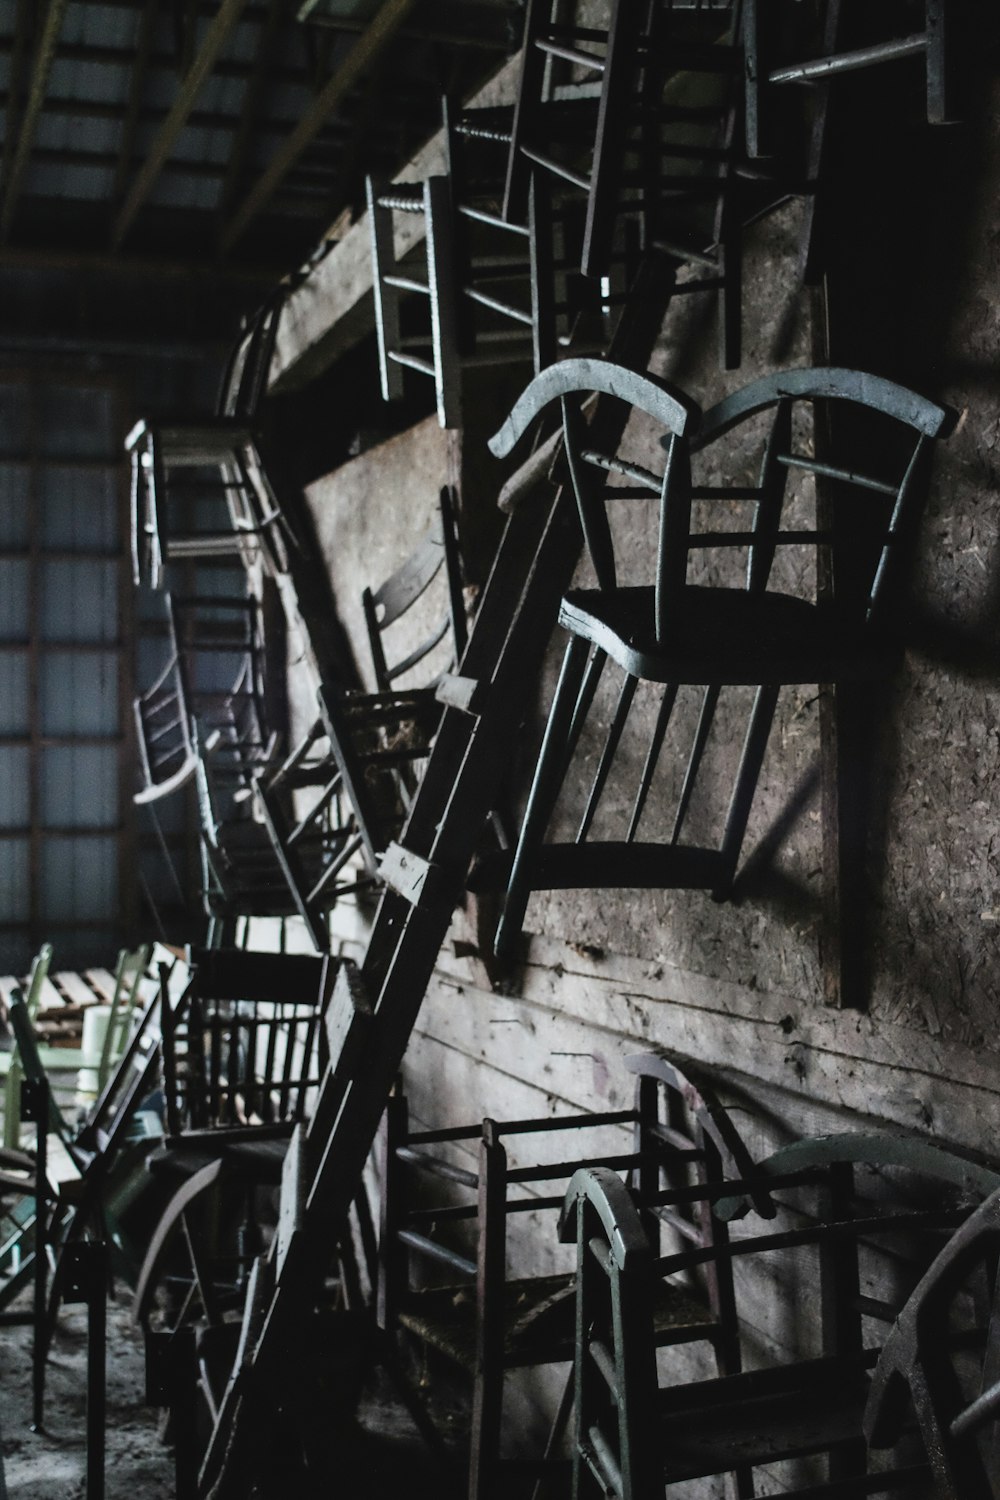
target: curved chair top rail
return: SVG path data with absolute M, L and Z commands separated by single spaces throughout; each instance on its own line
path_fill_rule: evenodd
M 840 1133 L 800 1140 L 780 1149 L 756 1165 L 753 1174 L 764 1179 L 784 1179 L 795 1174 L 838 1164 L 864 1164 L 905 1168 L 985 1196 L 1000 1188 L 1000 1170 L 958 1155 L 919 1137 L 873 1132 L 869 1133 Z M 731 1220 L 747 1212 L 747 1200 L 741 1195 L 718 1201 L 716 1215 L 723 1220 Z
M 192 780 L 196 774 L 198 765 L 198 756 L 191 750 L 177 770 L 164 780 L 151 783 L 133 793 L 133 803 L 137 806 L 147 805 L 168 797 Z
M 641 1259 L 652 1262 L 652 1253 L 649 1241 L 629 1191 L 614 1171 L 605 1167 L 584 1167 L 575 1172 L 566 1191 L 559 1227 L 559 1239 L 567 1243 L 575 1238 L 577 1230 L 577 1215 L 585 1205 L 590 1204 L 596 1212 L 607 1237 L 612 1262 L 620 1269 L 633 1268 Z
M 600 359 L 583 357 L 561 361 L 545 369 L 533 379 L 521 394 L 501 428 L 488 441 L 489 450 L 498 458 L 507 457 L 531 423 L 548 404 L 557 398 L 580 392 L 597 393 L 616 397 L 640 409 L 658 421 L 673 435 L 681 435 L 697 425 L 701 409 L 683 391 L 650 374 L 641 374 L 626 367 Z
M 707 1078 L 701 1075 L 696 1064 L 661 1053 L 627 1055 L 624 1062 L 627 1071 L 639 1077 L 652 1077 L 662 1081 L 682 1095 L 697 1121 L 714 1142 L 736 1178 L 749 1182 L 753 1181 L 757 1168 L 728 1111 L 719 1099 Z M 764 1190 L 759 1195 L 751 1193 L 756 1211 L 763 1217 L 775 1217 L 775 1207 Z
M 894 382 L 862 371 L 836 367 L 808 367 L 771 374 L 754 381 L 722 400 L 703 415 L 691 448 L 698 450 L 722 435 L 743 420 L 783 399 L 830 399 L 856 402 L 893 418 L 930 438 L 945 437 L 955 423 L 955 413 Z

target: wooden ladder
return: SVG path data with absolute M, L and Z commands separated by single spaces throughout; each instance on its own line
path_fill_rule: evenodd
M 562 484 L 548 503 L 539 491 L 512 512 L 457 675 L 450 678 L 440 696 L 450 704 L 445 714 L 400 839 L 383 857 L 381 871 L 386 884 L 362 964 L 342 963 L 327 1016 L 331 1066 L 321 1085 L 313 1117 L 288 1153 L 282 1184 L 279 1228 L 269 1254 L 257 1263 L 248 1293 L 241 1343 L 200 1473 L 199 1494 L 212 1500 L 241 1500 L 254 1467 L 258 1441 L 267 1437 L 276 1392 L 294 1389 L 296 1351 L 308 1338 L 308 1320 L 320 1296 L 337 1225 L 345 1222 L 482 830 L 496 799 L 557 610 L 580 553 L 581 539 L 570 487 Z M 675 275 L 668 261 L 652 256 L 643 261 L 608 357 L 638 369 L 647 369 L 673 289 Z M 592 419 L 603 446 L 615 451 L 630 409 L 600 397 Z

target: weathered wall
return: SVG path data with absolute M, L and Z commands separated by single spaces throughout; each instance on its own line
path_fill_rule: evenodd
M 821 943 L 821 812 L 818 788 L 819 737 L 816 689 L 784 689 L 746 839 L 735 903 L 715 904 L 702 892 L 538 892 L 530 900 L 526 928 L 537 936 L 508 995 L 494 996 L 479 965 L 443 957 L 449 975 L 430 991 L 423 1011 L 420 1076 L 432 1047 L 474 1069 L 465 1085 L 431 1090 L 439 1110 L 510 1115 L 515 1078 L 577 1108 L 600 1103 L 621 1085 L 615 1058 L 634 1047 L 661 1044 L 747 1073 L 759 1098 L 794 1132 L 840 1108 L 938 1132 L 944 1138 L 976 1145 L 998 1104 L 991 1013 L 996 997 L 996 839 L 989 796 L 996 773 L 996 673 L 990 656 L 994 561 L 991 445 L 997 434 L 988 357 L 993 328 L 982 312 L 994 271 L 992 226 L 983 212 L 968 259 L 975 277 L 963 285 L 923 390 L 964 412 L 958 429 L 937 459 L 916 567 L 913 642 L 899 680 L 888 689 L 890 711 L 876 769 L 881 846 L 872 860 L 874 952 L 868 1012 L 840 1013 L 824 1008 Z M 350 463 L 309 492 L 313 513 L 359 662 L 368 665 L 357 600 L 364 581 L 377 582 L 406 555 L 429 521 L 437 488 L 448 475 L 447 441 L 430 422 Z M 674 303 L 653 366 L 707 404 L 760 372 L 814 359 L 812 301 L 794 277 L 799 208 L 792 204 L 752 231 L 747 257 L 746 355 L 740 372 L 718 371 L 711 303 L 705 296 Z M 579 1050 L 605 1082 L 598 1089 L 587 1067 L 553 1072 L 547 1033 L 578 1029 Z M 721 778 L 737 748 L 742 722 L 738 712 L 724 723 L 717 749 Z M 518 799 L 532 762 L 541 713 L 522 739 L 522 762 L 511 779 Z M 625 760 L 632 773 L 652 707 L 636 704 L 636 746 Z M 538 699 L 547 705 L 561 644 L 552 646 Z M 452 936 L 467 948 L 471 924 L 460 914 Z M 523 1055 L 508 1040 L 523 1031 L 536 1041 Z M 898 376 L 898 359 L 886 358 L 880 367 Z M 499 1014 L 507 1023 L 495 1036 L 489 1029 Z
M 904 381 L 961 412 L 958 428 L 937 456 L 916 555 L 905 662 L 879 704 L 865 845 L 864 1012 L 826 1007 L 818 690 L 784 689 L 744 847 L 735 901 L 717 905 L 700 892 L 536 892 L 528 908 L 526 962 L 497 993 L 469 949 L 478 939 L 472 904 L 455 919 L 407 1056 L 405 1082 L 415 1121 L 428 1125 L 624 1105 L 628 1096 L 622 1057 L 659 1046 L 716 1066 L 752 1151 L 764 1153 L 797 1134 L 886 1122 L 964 1146 L 994 1149 L 1000 1092 L 1000 1045 L 997 1041 L 998 839 L 994 809 L 998 736 L 997 373 L 1000 141 L 1000 88 L 981 78 L 965 127 L 878 140 L 860 181 L 836 178 L 833 212 L 857 203 L 832 260 L 828 324 L 818 298 L 801 289 L 794 275 L 799 208 L 791 204 L 751 232 L 747 248 L 744 368 L 726 375 L 718 371 L 711 303 L 702 296 L 674 303 L 653 366 L 706 404 L 764 371 L 831 358 Z M 426 525 L 448 466 L 444 439 L 429 423 L 354 462 L 312 489 L 311 500 L 343 615 L 360 661 L 367 661 L 356 604 L 363 582 L 377 582 L 405 555 Z M 521 800 L 562 646 L 553 642 L 511 784 L 512 801 Z M 740 705 L 722 720 L 715 755 L 720 787 L 738 749 Z M 638 699 L 625 771 L 633 775 L 652 709 Z M 547 1269 L 554 1245 L 552 1225 L 521 1255 Z M 638 531 L 625 521 L 625 541 L 639 557 Z M 360 939 L 344 925 L 348 947 Z

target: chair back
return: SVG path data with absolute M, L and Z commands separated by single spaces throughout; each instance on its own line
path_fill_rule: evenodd
M 568 359 L 538 374 L 521 395 L 502 427 L 488 442 L 495 457 L 506 457 L 549 404 L 557 400 L 561 405 L 565 462 L 577 504 L 583 534 L 600 590 L 615 590 L 619 582 L 607 503 L 634 499 L 657 500 L 659 509 L 658 538 L 655 550 L 656 622 L 659 639 L 686 574 L 685 546 L 690 522 L 689 434 L 696 425 L 697 407 L 686 395 L 662 380 L 599 359 Z M 628 404 L 640 418 L 638 436 L 643 445 L 644 464 L 627 457 L 620 444 L 613 451 L 601 440 L 604 421 L 614 433 L 620 431 L 620 415 L 608 410 L 618 402 Z M 581 400 L 597 394 L 612 398 L 589 426 L 581 410 Z M 656 470 L 649 467 L 649 452 L 655 453 Z M 640 417 L 652 419 L 652 441 L 649 427 Z M 666 453 L 656 453 L 658 439 Z
M 232 350 L 223 375 L 218 399 L 218 415 L 225 417 L 243 417 L 252 419 L 257 415 L 266 393 L 270 368 L 273 358 L 280 321 L 287 293 L 285 286 L 280 286 L 248 320 Z
M 194 950 L 191 955 L 192 978 L 164 1030 L 164 1080 L 168 1133 L 173 1137 L 193 1130 L 240 1129 L 254 1125 L 287 1128 L 304 1117 L 311 1092 L 319 1083 L 322 1061 L 322 1017 L 328 996 L 328 960 L 307 955 L 273 955 L 227 950 Z
M 746 560 L 743 584 L 750 592 L 801 592 L 803 584 L 850 631 L 878 625 L 891 596 L 920 503 L 933 443 L 951 429 L 953 413 L 902 386 L 860 371 L 830 367 L 791 370 L 757 379 L 705 412 L 691 446 L 695 471 L 690 496 L 696 506 L 706 505 L 707 525 L 683 537 L 684 581 L 688 581 L 688 554 L 708 555 L 699 572 L 715 582 L 722 557 L 736 550 Z M 755 447 L 760 454 L 756 485 L 731 483 L 734 468 L 745 471 Z M 741 524 L 738 515 L 750 509 L 749 519 Z
M 560 1223 L 560 1238 L 576 1242 L 577 1331 L 573 1375 L 575 1425 L 573 1448 L 573 1495 L 582 1500 L 591 1495 L 621 1500 L 641 1500 L 662 1493 L 655 1439 L 656 1357 L 652 1318 L 655 1283 L 655 1257 L 638 1212 L 627 1189 L 612 1171 L 587 1167 L 576 1173 L 568 1186 Z
M 147 943 L 132 951 L 123 949 L 119 954 L 115 972 L 115 983 L 97 1071 L 98 1094 L 102 1093 L 114 1065 L 123 1053 L 131 1031 L 136 1011 L 141 1001 L 141 984 L 147 974 L 153 947 Z
M 377 691 L 391 691 L 398 681 L 422 663 L 445 638 L 450 638 L 453 661 L 462 655 L 467 637 L 453 491 L 447 485 L 440 490 L 438 513 L 434 521 L 408 558 L 376 590 L 366 587 L 361 596 L 368 633 Z M 410 643 L 411 632 L 405 632 L 409 648 L 405 654 L 390 662 L 386 655 L 388 632 L 407 617 L 443 569 L 445 589 L 444 606 L 427 633 L 415 644 Z

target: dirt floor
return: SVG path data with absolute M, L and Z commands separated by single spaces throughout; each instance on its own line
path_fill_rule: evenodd
M 81 1500 L 86 1496 L 86 1313 L 82 1307 L 63 1307 L 48 1363 L 44 1431 L 31 1431 L 31 1330 L 25 1326 L 0 1329 L 0 1427 L 7 1491 L 10 1500 Z M 342 1500 L 381 1500 L 392 1493 L 427 1493 L 448 1500 L 465 1492 L 461 1432 L 451 1433 L 450 1454 L 444 1463 L 431 1457 L 382 1369 L 369 1368 L 357 1410 L 338 1414 L 334 1446 L 338 1454 L 338 1490 Z M 106 1500 L 174 1500 L 173 1455 L 159 1439 L 160 1412 L 143 1404 L 144 1358 L 140 1335 L 132 1328 L 127 1292 L 108 1306 Z M 435 1414 L 446 1430 L 456 1420 L 451 1410 Z M 23 1294 L 18 1306 L 29 1307 L 30 1294 Z
M 23 1326 L 0 1330 L 0 1369 L 2 1445 L 9 1500 L 71 1500 L 85 1495 L 87 1318 L 84 1307 L 63 1307 L 48 1363 L 44 1431 L 31 1431 L 31 1329 Z M 158 1440 L 159 1413 L 141 1403 L 144 1386 L 144 1358 L 140 1336 L 131 1327 L 128 1298 L 108 1306 L 106 1500 L 169 1500 L 174 1495 L 172 1454 Z

